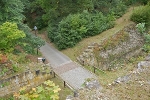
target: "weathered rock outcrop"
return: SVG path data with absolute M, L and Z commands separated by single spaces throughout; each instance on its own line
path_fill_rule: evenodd
M 121 100 L 117 97 L 122 93 L 116 92 L 114 88 L 116 88 L 121 86 L 125 89 L 122 90 L 121 88 L 121 91 L 125 91 L 128 92 L 130 90 L 134 89 L 134 88 L 138 90 L 137 88 L 140 88 L 147 92 L 147 94 L 149 94 L 150 84 L 150 78 L 148 77 L 150 74 L 150 55 L 146 57 L 145 60 L 139 62 L 134 70 L 129 72 L 127 75 L 118 77 L 118 78 L 111 83 L 107 85 L 107 88 L 102 88 L 99 83 L 98 81 L 94 80 L 85 82 L 85 87 L 79 90 L 78 89 L 77 95 L 72 96 L 68 96 L 66 100 Z M 142 96 L 140 97 L 139 95 L 138 99 L 141 100 L 143 99 Z M 122 98 L 120 99 L 126 100 L 127 98 Z M 132 99 L 134 99 L 129 96 L 128 98 Z M 145 95 L 146 94 L 142 94 L 140 95 Z M 150 96 L 148 95 L 147 95 L 148 97 Z
M 27 91 L 28 90 L 39 85 L 51 77 L 52 75 L 50 74 L 51 70 L 50 66 L 49 65 L 41 64 L 35 64 L 31 63 L 33 64 L 29 64 L 33 67 L 31 68 L 28 67 L 26 71 L 18 73 L 14 73 L 12 76 L 12 74 L 8 76 L 7 74 L 5 77 L 2 77 L 1 75 L 0 79 L 1 77 L 0 82 L 0 97 L 8 96 L 14 93 L 14 92 L 18 92 L 20 88 L 25 86 L 27 87 Z M 38 67 L 39 66 L 41 67 Z
M 136 69 L 132 71 L 128 74 L 124 76 L 118 77 L 112 84 L 108 84 L 111 85 L 123 83 L 129 82 L 131 80 L 136 79 L 137 80 L 139 75 L 142 73 L 149 74 L 150 70 L 149 72 L 150 66 L 150 55 L 146 57 L 144 61 L 140 61 L 137 65 L 137 68 Z M 149 80 L 145 83 L 149 83 L 150 81 L 149 79 L 146 80 Z
M 85 85 L 85 87 L 78 90 L 78 93 L 76 90 L 76 95 L 72 96 L 69 96 L 65 99 L 68 100 L 110 100 L 108 96 L 107 96 L 103 93 L 101 92 L 102 88 L 102 87 L 98 81 L 97 80 L 93 80 L 93 79 L 89 81 L 86 81 L 84 85 Z
M 125 27 L 121 30 L 116 33 L 116 34 L 109 38 L 104 40 L 100 43 L 93 43 L 89 46 L 88 47 L 78 58 L 77 56 L 77 61 L 84 65 L 94 66 L 100 69 L 107 70 L 105 69 L 117 67 L 118 64 L 123 62 L 123 61 L 127 60 L 131 57 L 137 55 L 141 52 L 141 49 L 140 49 L 143 45 L 143 38 L 140 33 L 136 30 L 135 25 L 136 24 L 131 24 Z

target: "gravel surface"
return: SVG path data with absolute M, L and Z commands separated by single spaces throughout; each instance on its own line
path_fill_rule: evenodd
M 40 48 L 40 50 L 43 55 L 46 59 L 51 65 L 51 66 L 56 74 L 73 88 L 76 89 L 82 88 L 81 87 L 83 83 L 84 83 L 87 78 L 96 78 L 96 76 L 95 75 L 91 73 L 87 70 L 83 68 L 79 65 L 71 61 L 68 57 L 57 50 L 51 46 L 47 43 L 45 45 Z

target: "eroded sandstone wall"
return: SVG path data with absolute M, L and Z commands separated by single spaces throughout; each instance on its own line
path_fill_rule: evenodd
M 141 50 L 141 48 L 143 45 L 143 38 L 140 33 L 136 30 L 135 25 L 136 24 L 130 24 L 119 31 L 111 37 L 102 41 L 103 42 L 97 43 L 93 43 L 87 47 L 87 48 L 78 58 L 77 56 L 77 61 L 81 63 L 80 64 L 88 66 L 94 66 L 100 69 L 104 69 L 105 70 L 109 68 L 113 67 L 117 65 L 117 63 L 120 63 L 124 61 L 124 60 L 128 60 L 131 57 L 140 54 Z
M 20 88 L 24 86 L 27 86 L 27 90 L 28 90 L 39 85 L 48 79 L 51 79 L 49 78 L 53 75 L 50 74 L 51 70 L 46 71 L 42 70 L 35 70 L 33 71 L 29 70 L 22 73 L 19 73 L 15 75 L 13 75 L 2 80 L 0 80 L 0 97 L 2 97 L 13 94 L 15 92 L 19 91 Z

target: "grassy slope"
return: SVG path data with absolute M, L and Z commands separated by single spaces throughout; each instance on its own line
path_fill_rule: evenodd
M 146 90 L 144 89 L 148 86 L 147 85 L 144 87 L 140 87 L 140 85 L 138 83 L 134 82 L 134 78 L 129 84 L 123 84 L 115 86 L 113 86 L 110 88 L 108 88 L 108 84 L 113 82 L 116 79 L 121 76 L 127 75 L 127 74 L 135 69 L 135 67 L 140 60 L 142 60 L 140 57 L 138 58 L 132 58 L 136 60 L 135 61 L 129 64 L 123 64 L 123 66 L 122 68 L 118 68 L 118 70 L 114 71 L 104 71 L 96 70 L 96 74 L 98 77 L 101 84 L 104 88 L 103 92 L 107 94 L 107 95 L 111 95 L 111 100 L 128 100 L 126 99 L 135 100 L 142 100 L 143 97 L 145 100 L 149 100 L 150 98 L 148 90 L 150 89 Z M 77 56 L 79 56 L 82 52 L 83 51 L 87 48 L 87 46 L 94 42 L 100 43 L 101 41 L 102 40 L 109 37 L 114 34 L 125 26 L 133 22 L 130 21 L 130 15 L 131 15 L 133 10 L 137 8 L 130 7 L 132 8 L 129 8 L 126 14 L 125 14 L 120 18 L 116 20 L 116 24 L 114 28 L 108 30 L 103 32 L 100 34 L 99 35 L 88 38 L 83 39 L 80 43 L 78 43 L 75 47 L 64 50 L 62 52 L 75 61 Z M 93 68 L 92 67 L 84 66 L 85 67 L 89 70 L 93 72 Z M 149 78 L 147 74 L 142 74 L 143 77 L 145 77 Z M 139 91 L 136 91 L 137 90 Z
M 125 14 L 120 18 L 116 20 L 116 25 L 114 26 L 115 27 L 103 32 L 98 35 L 88 38 L 83 39 L 82 41 L 78 43 L 75 47 L 66 49 L 67 50 L 63 50 L 61 51 L 73 60 L 75 61 L 77 56 L 79 56 L 82 52 L 82 51 L 86 50 L 84 49 L 88 47 L 87 46 L 94 42 L 97 42 L 98 43 L 102 40 L 109 37 L 110 36 L 114 34 L 125 26 L 131 23 L 134 23 L 130 21 L 130 15 L 132 14 L 133 8 L 134 7 L 132 7 L 128 9 L 126 14 Z

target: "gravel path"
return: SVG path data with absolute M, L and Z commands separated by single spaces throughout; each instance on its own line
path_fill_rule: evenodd
M 56 74 L 68 84 L 72 87 L 72 88 L 77 89 L 81 88 L 83 84 L 87 78 L 96 78 L 96 76 L 90 72 L 79 65 L 71 61 L 68 57 L 57 50 L 51 46 L 47 43 L 45 45 L 40 48 L 40 50 L 43 55 L 48 60 L 46 61 L 50 62 L 51 66 Z

